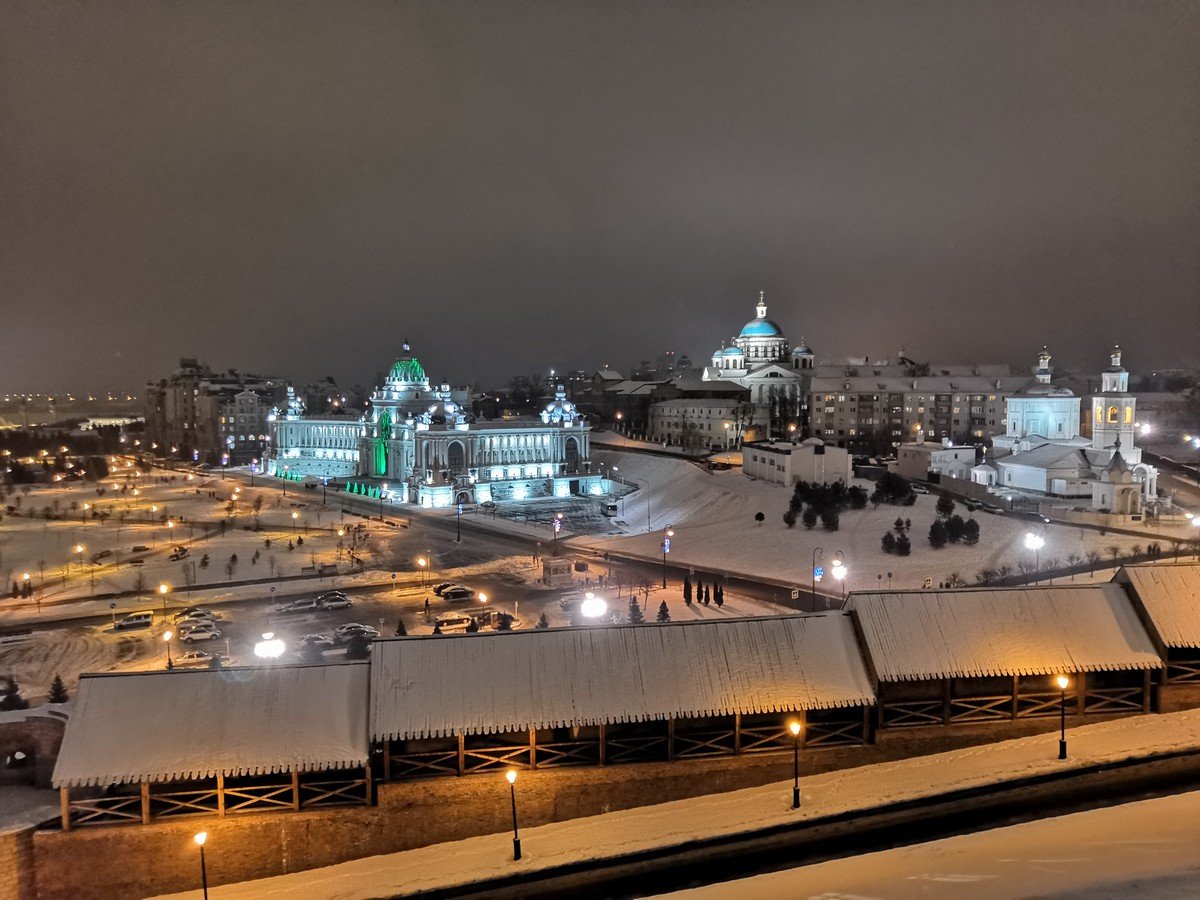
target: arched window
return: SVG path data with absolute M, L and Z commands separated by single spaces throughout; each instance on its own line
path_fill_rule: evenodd
M 1126 406 L 1124 409 L 1124 424 L 1133 424 L 1133 410 L 1132 406 Z
M 1107 422 L 1110 424 L 1117 424 L 1119 421 L 1119 409 L 1115 406 L 1109 406 L 1107 414 Z

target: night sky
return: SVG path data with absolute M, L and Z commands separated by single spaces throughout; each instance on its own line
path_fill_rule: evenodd
M 822 358 L 907 351 L 918 358 L 1027 364 L 1045 341 L 1063 364 L 1096 370 L 1119 339 L 1133 371 L 1199 362 L 1200 311 L 1200 3 L 661 2 L 93 3 L 9 0 L 0 13 L 0 390 L 132 387 L 169 373 L 180 356 L 198 356 L 217 367 L 371 382 L 409 337 L 433 377 L 498 384 L 538 368 L 618 366 L 673 348 L 703 360 L 750 317 L 760 288 L 792 341 L 804 336 Z

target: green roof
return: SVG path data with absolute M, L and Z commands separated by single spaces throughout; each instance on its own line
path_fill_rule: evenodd
M 414 358 L 402 358 L 395 362 L 390 372 L 389 379 L 409 383 L 422 383 L 427 381 L 427 377 L 420 363 Z

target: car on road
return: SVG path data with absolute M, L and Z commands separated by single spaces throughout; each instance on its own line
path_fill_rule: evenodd
M 276 612 L 282 614 L 291 614 L 316 611 L 320 608 L 316 599 L 308 598 L 303 598 L 292 601 L 277 608 Z
M 444 591 L 441 596 L 444 600 L 451 601 L 464 601 L 474 599 L 476 592 L 469 588 L 462 586 L 457 586 Z
M 1024 511 L 1016 513 L 1017 517 L 1024 520 L 1043 523 L 1044 524 L 1050 523 L 1051 520 L 1047 517 L 1039 513 L 1035 512 Z
M 186 558 L 189 554 L 188 548 L 184 547 L 176 547 L 168 558 L 172 561 L 178 561 Z
M 471 616 L 463 614 L 446 614 L 438 617 L 435 627 L 440 628 L 441 633 L 465 632 L 474 620 Z
M 201 667 L 208 666 L 216 655 L 200 650 L 191 650 L 183 653 L 176 657 L 173 661 L 174 666 L 179 667 Z
M 989 504 L 984 504 L 982 507 L 982 511 L 995 515 L 1001 515 L 1005 512 L 1003 509 L 997 506 Z
M 109 550 L 104 550 L 90 556 L 90 560 L 94 565 L 105 559 L 113 555 L 113 551 Z
M 931 492 L 923 485 L 915 483 L 911 483 L 910 488 L 913 493 L 923 495 L 927 495 Z
M 323 651 L 335 647 L 335 641 L 330 636 L 323 634 L 307 634 L 298 639 L 295 643 L 296 649 L 301 650 L 311 646 L 314 646 Z
M 221 631 L 211 624 L 205 623 L 186 630 L 181 627 L 180 641 L 187 643 L 193 643 L 199 641 L 206 641 L 220 638 L 222 635 Z
M 149 627 L 153 624 L 153 614 L 148 612 L 140 612 L 127 615 L 115 623 L 115 630 L 126 630 Z
M 433 593 L 438 596 L 442 596 L 445 591 L 452 588 L 461 587 L 461 586 L 454 582 L 447 581 L 443 581 L 433 587 Z
M 373 639 L 379 636 L 378 630 L 368 625 L 357 623 L 347 623 L 336 628 L 334 632 L 334 637 L 337 642 L 345 642 L 355 635 L 363 635 L 371 639 Z
M 147 552 L 151 549 L 145 545 L 136 545 L 132 548 L 132 552 L 136 553 L 143 552 Z
M 352 604 L 351 600 L 343 593 L 339 592 L 332 592 L 320 595 L 317 599 L 318 605 L 323 609 L 341 609 L 350 607 Z

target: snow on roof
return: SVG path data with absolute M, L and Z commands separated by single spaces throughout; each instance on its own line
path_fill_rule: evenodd
M 879 679 L 887 682 L 958 677 L 977 677 L 1127 669 L 1160 668 L 1162 663 L 1122 588 L 1114 583 L 1088 586 L 851 594 L 851 607 L 860 624 L 867 649 Z
M 1200 565 L 1158 565 L 1125 566 L 1117 579 L 1128 583 L 1137 599 L 1145 610 L 1155 631 L 1167 647 L 1182 648 L 1200 648 Z
M 196 778 L 357 767 L 368 761 L 367 719 L 368 665 L 362 664 L 291 666 L 82 676 L 52 780 L 55 787 Z
M 868 705 L 875 702 L 849 619 L 842 614 L 568 629 L 378 640 L 373 647 L 370 727 L 375 738 L 405 739 L 685 717 Z
M 1082 473 L 1090 472 L 1090 465 L 1080 446 L 1047 443 L 1030 450 L 1016 453 L 997 461 L 999 465 L 1025 466 L 1039 469 L 1066 468 L 1074 467 L 1075 471 Z

